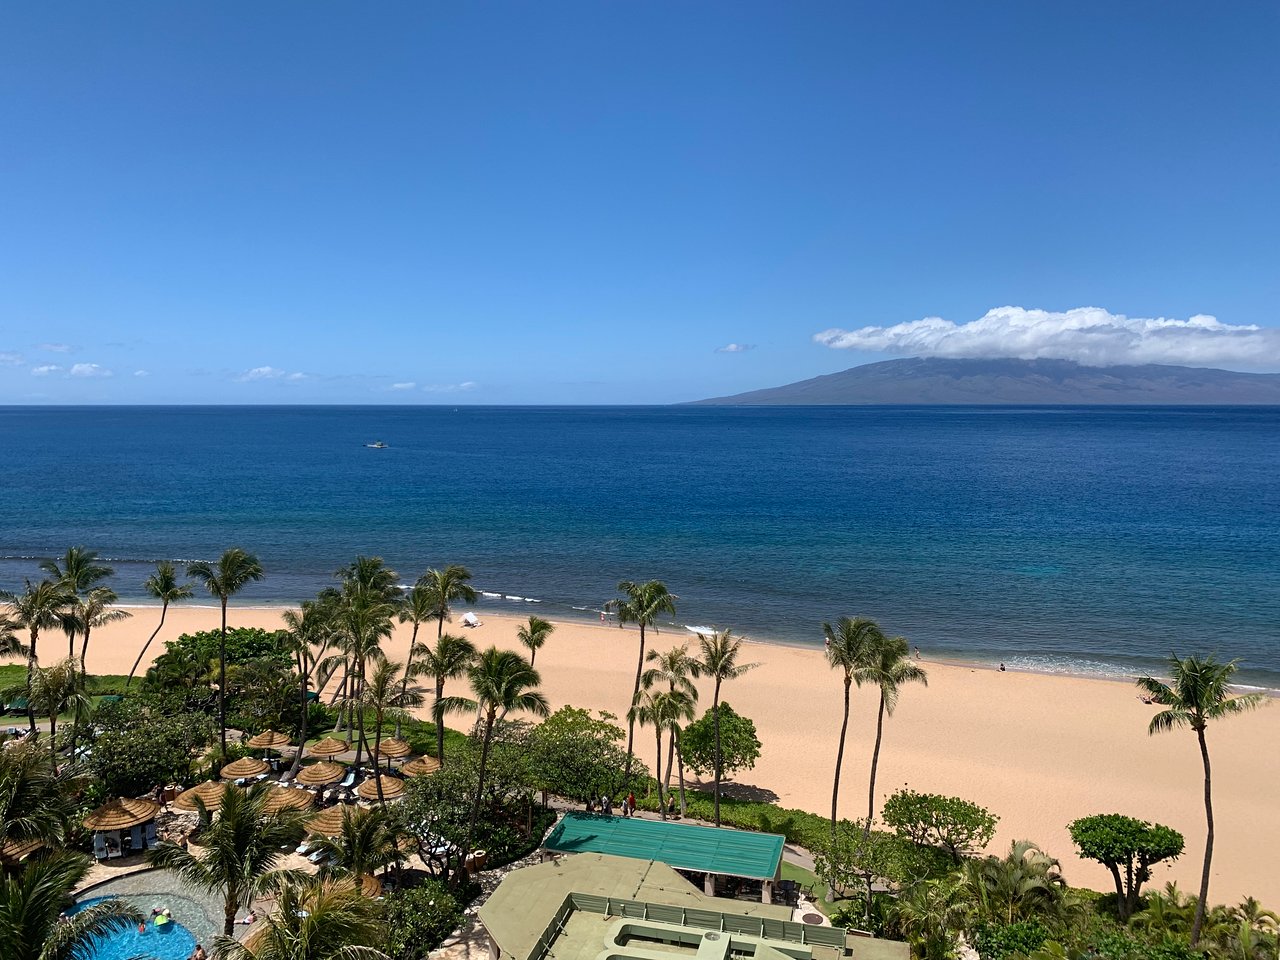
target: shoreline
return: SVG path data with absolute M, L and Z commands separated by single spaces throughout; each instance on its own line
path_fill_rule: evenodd
M 1153 868 L 1152 889 L 1174 879 L 1187 890 L 1197 887 L 1204 840 L 1201 761 L 1193 735 L 1176 732 L 1150 737 L 1146 729 L 1154 709 L 1140 702 L 1135 688 L 1123 679 L 1016 671 L 928 656 L 924 650 L 928 686 L 908 685 L 893 715 L 885 720 L 875 805 L 904 785 L 916 790 L 962 797 L 985 806 L 1001 818 L 988 853 L 1003 854 L 1014 840 L 1032 839 L 1060 861 L 1069 883 L 1106 892 L 1112 885 L 1106 868 L 1076 857 L 1065 825 L 1081 816 L 1112 811 L 1166 824 L 1183 833 L 1187 850 L 1178 862 Z M 830 669 L 820 648 L 748 639 L 742 659 L 758 666 L 724 686 L 722 698 L 754 722 L 763 748 L 754 769 L 729 776 L 726 791 L 828 816 L 843 695 L 839 675 Z M 1268 905 L 1280 903 L 1280 877 L 1269 866 L 1280 853 L 1280 836 L 1265 826 L 1274 820 L 1274 784 L 1280 781 L 1280 755 L 1270 747 L 1280 740 L 1280 711 L 1267 708 L 1214 725 L 1209 733 L 1214 769 L 1217 839 L 1213 870 L 1212 901 L 1233 903 L 1250 894 Z M 568 704 L 624 717 L 636 671 L 638 630 L 553 617 L 556 629 L 536 658 L 543 690 L 553 710 Z M 839 798 L 841 817 L 865 817 L 877 702 L 873 690 L 854 688 Z M 87 661 L 91 673 L 125 674 L 158 621 L 158 605 L 130 605 L 131 618 L 94 630 Z M 477 645 L 516 649 L 515 628 L 525 617 L 480 609 L 481 627 L 462 629 L 459 608 L 447 628 Z M 217 606 L 170 605 L 164 627 L 148 653 L 153 658 L 180 633 L 219 627 Z M 228 609 L 228 626 L 278 629 L 282 607 L 233 604 Z M 685 630 L 647 631 L 647 648 L 662 650 L 697 639 Z M 404 662 L 411 628 L 399 623 L 383 648 L 389 658 Z M 46 665 L 64 654 L 65 638 L 46 634 L 40 650 Z M 652 733 L 637 730 L 637 757 L 652 769 Z M 700 714 L 711 702 L 711 686 L 700 680 Z M 419 640 L 434 641 L 434 622 L 420 629 Z M 464 692 L 460 681 L 451 681 L 445 693 Z M 466 717 L 454 717 L 450 726 L 466 727 Z M 428 717 L 429 704 L 415 712 Z

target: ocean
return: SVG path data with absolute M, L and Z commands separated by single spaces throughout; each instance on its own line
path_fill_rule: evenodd
M 212 559 L 233 544 L 258 554 L 268 574 L 233 603 L 296 603 L 332 582 L 333 571 L 359 554 L 383 556 L 408 583 L 428 567 L 460 562 L 471 568 L 485 610 L 594 619 L 621 579 L 662 579 L 679 598 L 673 631 L 689 624 L 724 626 L 753 639 L 820 646 L 822 621 L 867 615 L 933 656 L 1006 662 L 1012 668 L 1121 675 L 1156 669 L 1171 651 L 1239 658 L 1247 682 L 1280 688 L 1280 408 L 1024 408 L 990 407 L 657 408 L 313 407 L 0 407 L 4 489 L 0 502 L 0 589 L 18 589 L 42 559 L 81 543 L 112 559 L 121 598 L 137 601 L 155 559 Z

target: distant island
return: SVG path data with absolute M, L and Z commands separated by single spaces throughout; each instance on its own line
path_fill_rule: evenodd
M 1280 405 L 1280 374 L 1252 374 L 1215 369 L 1153 364 L 1134 366 L 1091 367 L 1065 360 L 909 358 L 872 363 L 785 385 L 694 402 L 703 405 L 983 404 Z

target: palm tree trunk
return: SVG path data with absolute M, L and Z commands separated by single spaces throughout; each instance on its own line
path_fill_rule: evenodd
M 678 766 L 679 800 L 680 812 L 682 819 L 686 814 L 685 781 L 682 751 L 679 742 L 679 731 L 677 730 L 672 733 L 676 744 L 676 755 Z
M 34 708 L 32 700 L 32 689 L 34 673 L 38 666 L 37 646 L 38 640 L 38 628 L 33 627 L 30 631 L 30 642 L 28 652 L 28 658 L 26 680 L 26 694 L 30 736 L 34 739 L 36 732 L 36 724 Z
M 661 726 L 655 724 L 656 757 L 655 780 L 657 785 L 659 809 L 661 820 L 667 820 L 663 793 L 662 768 L 662 739 Z
M 639 647 L 639 655 L 632 699 L 630 706 L 635 706 L 640 692 L 645 650 L 645 625 L 642 621 L 639 625 L 640 642 Z M 630 715 L 630 708 L 629 706 L 628 725 L 627 758 L 625 772 L 625 780 L 629 783 L 631 777 L 634 742 L 634 717 Z
M 473 840 L 483 793 L 484 780 L 491 742 L 493 728 L 496 717 L 496 711 L 491 708 L 488 712 L 479 766 L 476 792 L 469 824 L 462 852 L 462 873 L 466 873 L 465 868 L 466 857 L 471 854 L 471 844 Z
M 377 799 L 380 806 L 385 812 L 386 802 L 383 792 L 381 781 L 380 760 L 379 751 L 383 717 L 381 709 L 378 709 L 375 719 L 375 738 L 372 753 L 373 766 Z
M 675 728 L 673 727 L 668 734 L 668 749 L 666 769 L 664 783 L 665 790 L 669 795 L 671 787 L 671 780 L 675 764 L 674 758 L 675 750 Z
M 1190 944 L 1193 950 L 1197 946 L 1206 913 L 1214 839 L 1214 824 L 1211 794 L 1211 777 L 1210 760 L 1203 728 L 1198 728 L 1197 733 L 1204 769 L 1204 796 L 1207 830 L 1205 851 L 1198 903 L 1196 908 L 1190 940 Z
M 714 816 L 716 828 L 721 826 L 720 803 L 720 794 L 722 775 L 722 751 L 720 718 L 718 709 L 721 680 L 717 675 L 714 691 L 713 702 L 714 732 L 715 736 L 714 779 Z
M 235 916 L 237 909 L 237 899 L 234 895 L 234 890 L 228 889 L 224 903 L 224 936 L 229 937 L 234 936 Z
M 363 698 L 365 664 L 362 661 L 356 665 L 356 674 L 354 678 L 354 696 L 350 702 L 353 713 L 353 722 L 352 726 L 356 733 L 356 755 L 353 768 L 358 772 L 360 767 L 363 747 L 365 742 Z
M 409 651 L 406 661 L 402 686 L 401 696 L 402 702 L 407 693 L 407 684 L 412 675 L 412 669 L 414 650 L 419 629 L 419 622 L 414 620 Z M 401 715 L 398 714 L 396 718 L 394 737 L 399 738 L 402 732 Z
M 134 675 L 151 644 L 163 627 L 167 610 L 168 601 L 164 601 L 162 605 L 162 614 L 158 625 L 140 652 L 127 678 L 126 685 L 126 691 L 129 689 Z
M 444 749 L 444 727 L 443 716 L 436 718 L 437 748 L 437 758 L 443 768 L 445 762 Z M 441 675 L 436 675 L 436 700 L 437 704 L 443 697 L 444 685 L 444 677 Z
M 843 717 L 838 744 L 838 749 L 833 786 L 831 813 L 831 835 L 834 842 L 836 830 L 839 783 L 843 757 L 850 705 L 850 699 L 851 677 L 846 677 L 844 683 L 844 708 Z
M 79 672 L 75 679 L 76 688 L 82 693 L 87 692 L 86 655 L 90 637 L 90 626 L 86 622 L 86 628 L 83 636 L 81 650 L 79 658 Z M 77 709 L 72 715 L 71 752 L 71 757 L 75 759 L 81 720 L 81 711 Z
M 875 811 L 875 785 L 878 762 L 878 756 L 881 745 L 885 707 L 883 691 L 880 697 L 876 736 L 871 763 L 868 802 L 868 815 L 864 830 L 864 836 L 869 836 Z
M 56 709 L 50 711 L 50 737 L 51 771 L 56 777 L 57 771 L 57 766 L 56 759 L 57 755 L 56 748 L 56 728 L 57 722 Z M 74 761 L 74 750 L 72 756 Z
M 295 778 L 300 770 L 303 753 L 307 739 L 308 727 L 309 702 L 307 696 L 309 684 L 309 670 L 306 666 L 306 658 L 303 654 L 299 659 L 301 714 L 298 746 L 295 756 L 288 773 L 290 779 Z
M 226 715 L 225 695 L 226 689 L 226 621 L 227 599 L 224 595 L 221 599 L 221 618 L 219 672 L 219 687 L 218 696 L 221 754 L 223 762 L 227 760 Z

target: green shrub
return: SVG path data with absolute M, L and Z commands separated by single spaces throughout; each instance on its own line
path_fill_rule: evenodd
M 982 960 L 1004 960 L 1012 954 L 1019 953 L 1030 953 L 1040 948 L 1049 939 L 1049 931 L 1035 919 L 1010 924 L 982 926 L 976 933 L 973 944 Z
M 426 880 L 419 886 L 391 892 L 385 901 L 387 935 L 384 950 L 394 960 L 420 960 L 437 948 L 464 920 L 463 907 L 445 884 L 434 880 Z

